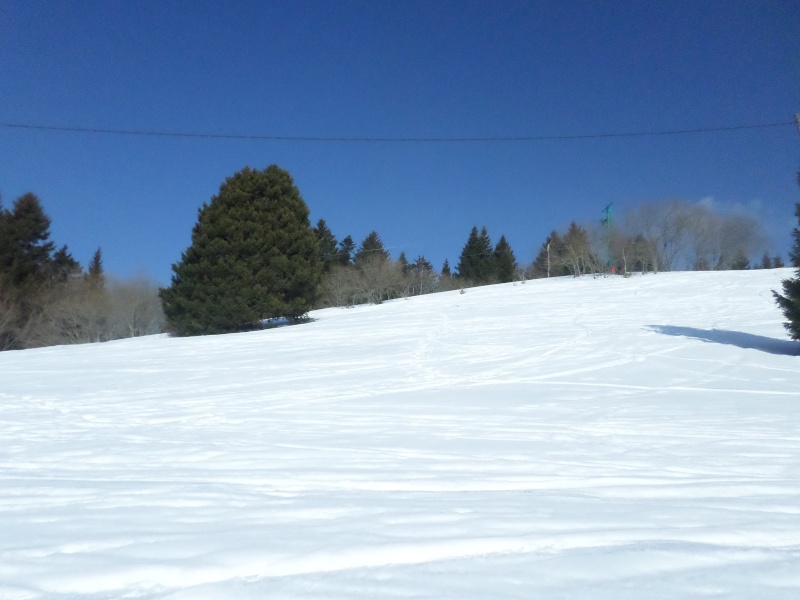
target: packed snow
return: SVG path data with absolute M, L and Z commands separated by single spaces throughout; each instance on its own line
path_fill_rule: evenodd
M 315 311 L 312 323 L 243 334 L 178 339 L 158 336 L 98 344 L 0 353 L 0 597 L 6 599 L 260 599 L 517 598 L 521 599 L 800 598 L 800 344 L 788 340 L 771 294 L 790 269 L 741 272 L 667 273 L 647 276 L 536 280 L 397 300 L 380 305 Z

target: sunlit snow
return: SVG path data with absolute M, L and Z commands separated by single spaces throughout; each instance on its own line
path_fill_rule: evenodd
M 6 599 L 124 598 L 175 599 L 594 598 L 800 598 L 800 344 L 788 341 L 770 291 L 793 272 L 787 269 L 748 272 L 674 273 L 630 277 L 540 280 L 450 292 L 371 306 L 316 311 L 313 323 L 246 334 L 178 339 L 163 336 L 0 354 L 0 597 Z

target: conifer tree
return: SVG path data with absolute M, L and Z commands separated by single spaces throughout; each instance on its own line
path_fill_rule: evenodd
M 97 287 L 102 287 L 105 279 L 102 261 L 101 249 L 98 247 L 88 267 L 87 279 L 92 286 Z
M 433 273 L 434 271 L 433 265 L 423 255 L 419 255 L 410 268 L 416 273 Z
M 564 235 L 562 239 L 565 250 L 566 265 L 569 273 L 576 277 L 590 272 L 596 268 L 599 262 L 591 251 L 588 235 L 587 231 L 573 221 Z
M 29 333 L 43 311 L 51 294 L 50 285 L 53 281 L 53 255 L 54 245 L 50 238 L 50 219 L 45 213 L 37 196 L 27 193 L 17 199 L 9 211 L 0 207 L 0 314 L 0 350 L 28 347 Z
M 539 278 L 560 276 L 565 274 L 565 264 L 567 252 L 562 239 L 557 231 L 552 231 L 543 244 L 532 266 L 532 278 Z
M 389 259 L 389 254 L 384 248 L 382 240 L 376 231 L 372 231 L 362 242 L 354 258 L 354 263 L 360 267 L 371 261 L 382 262 Z
M 11 242 L 5 250 L 6 255 L 0 258 L 0 268 L 7 276 L 11 285 L 16 286 L 42 282 L 47 276 L 46 268 L 51 261 L 54 245 L 49 238 L 50 219 L 45 213 L 37 196 L 31 193 L 26 193 L 15 202 L 11 211 L 7 213 L 5 219 L 5 234 Z
M 356 247 L 355 243 L 350 235 L 348 235 L 339 243 L 338 258 L 339 264 L 345 266 L 352 265 L 354 253 Z
M 441 271 L 441 278 L 444 279 L 449 279 L 451 276 L 451 271 L 448 260 L 446 259 L 445 258 Z
M 401 251 L 399 258 L 398 256 L 397 264 L 401 271 L 403 275 L 408 274 L 410 268 L 409 263 L 406 256 L 404 251 Z
M 471 281 L 478 284 L 490 283 L 494 278 L 493 248 L 485 225 L 479 235 L 477 227 L 473 227 L 461 254 L 457 267 L 458 277 Z
M 306 313 L 312 306 L 322 270 L 319 245 L 308 218 L 309 210 L 288 172 L 273 165 L 262 171 L 245 168 L 226 180 L 221 186 L 218 194 L 201 207 L 192 234 L 192 244 L 173 267 L 172 285 L 160 292 L 168 325 L 177 335 L 195 335 L 241 331 L 259 328 L 264 319 L 279 317 L 294 319 Z
M 62 283 L 68 281 L 71 277 L 80 275 L 82 271 L 80 264 L 71 255 L 66 245 L 64 245 L 53 254 L 51 268 L 51 280 Z
M 791 263 L 795 270 L 795 277 L 782 281 L 783 295 L 773 291 L 773 295 L 787 320 L 784 325 L 792 340 L 800 340 L 800 202 L 795 206 L 795 212 L 798 222 L 798 227 L 794 228 L 792 233 L 794 241 L 790 254 Z
M 330 229 L 327 225 L 324 219 L 320 219 L 314 229 L 320 248 L 320 257 L 324 272 L 329 272 L 331 268 L 339 259 L 337 246 L 338 242 Z
M 426 294 L 435 291 L 436 287 L 437 277 L 432 264 L 424 256 L 420 255 L 416 259 L 408 268 L 412 276 L 414 291 L 418 294 Z
M 498 282 L 505 283 L 513 281 L 518 266 L 513 252 L 504 235 L 502 235 L 495 249 L 493 255 L 495 274 Z

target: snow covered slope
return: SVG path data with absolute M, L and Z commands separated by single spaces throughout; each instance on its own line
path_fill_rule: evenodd
M 394 301 L 385 305 L 317 311 L 311 324 L 246 334 L 182 339 L 158 337 L 0 354 L 0 598 L 132 598 L 207 599 L 558 598 L 800 598 L 800 344 L 788 342 L 770 292 L 790 270 L 714 273 L 667 273 L 629 278 L 539 280 Z

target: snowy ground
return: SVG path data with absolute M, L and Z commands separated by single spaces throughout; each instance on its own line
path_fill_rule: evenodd
M 158 337 L 0 354 L 0 598 L 179 599 L 588 598 L 608 598 L 800 598 L 800 344 L 788 342 L 770 292 L 791 270 L 663 274 L 629 278 L 541 280 L 400 300 L 378 306 L 318 311 L 314 323 L 248 334 L 184 339 Z

